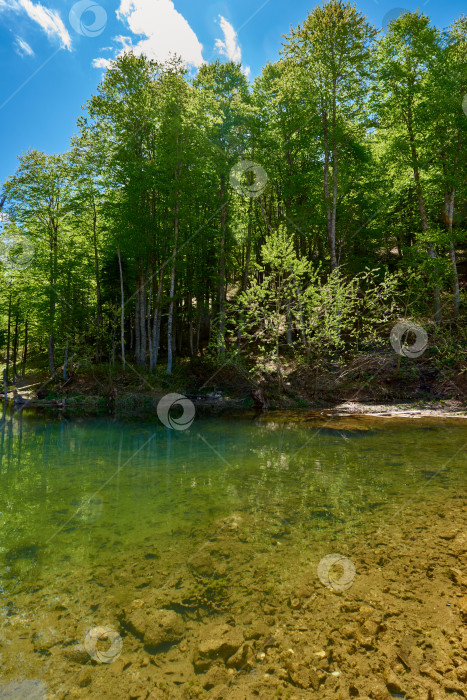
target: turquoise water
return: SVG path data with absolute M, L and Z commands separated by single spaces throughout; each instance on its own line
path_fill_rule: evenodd
M 430 498 L 465 486 L 467 427 L 440 422 L 432 424 L 410 421 L 345 420 L 345 427 L 335 419 L 330 421 L 297 420 L 287 414 L 269 418 L 239 417 L 200 419 L 187 431 L 169 430 L 154 420 L 133 422 L 108 419 L 45 419 L 21 413 L 5 426 L 0 447 L 0 588 L 6 593 L 29 585 L 26 574 L 33 575 L 35 581 L 70 570 L 122 558 L 126 553 L 150 555 L 152 547 L 170 568 L 169 546 L 181 554 L 207 533 L 214 522 L 234 512 L 271 513 L 297 532 L 332 526 L 337 532 L 351 532 L 365 526 L 365 515 L 396 510 L 414 498 Z
M 467 426 L 461 421 L 348 418 L 326 418 L 300 413 L 198 418 L 188 430 L 168 430 L 154 418 L 123 420 L 116 418 L 46 417 L 23 410 L 10 417 L 0 435 L 0 589 L 2 608 L 0 623 L 18 618 L 32 625 L 62 600 L 83 630 L 98 607 L 113 622 L 118 608 L 149 590 L 163 588 L 214 535 L 226 518 L 242 518 L 246 529 L 242 541 L 246 553 L 234 564 L 238 580 L 248 557 L 263 557 L 266 589 L 273 591 L 280 577 L 266 562 L 280 549 L 299 559 L 344 550 L 368 532 L 395 530 L 416 504 L 429 511 L 465 490 Z M 31 650 L 20 649 L 33 679 L 42 677 L 34 665 Z M 10 646 L 20 642 L 13 635 Z

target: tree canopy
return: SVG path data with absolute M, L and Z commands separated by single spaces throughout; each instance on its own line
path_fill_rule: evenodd
M 67 153 L 51 155 L 32 150 L 20 156 L 17 170 L 0 188 L 2 207 L 0 264 L 3 353 L 13 379 L 32 354 L 45 358 L 52 376 L 66 362 L 105 363 L 171 374 L 175 358 L 203 355 L 218 363 L 240 360 L 254 365 L 256 373 L 273 373 L 281 386 L 283 357 L 288 355 L 316 365 L 339 354 L 375 344 L 388 323 L 402 316 L 422 319 L 436 328 L 458 322 L 465 311 L 467 100 L 467 17 L 463 14 L 449 29 L 439 31 L 422 12 L 406 12 L 379 32 L 353 5 L 337 0 L 327 0 L 284 37 L 280 60 L 267 64 L 251 85 L 237 63 L 204 64 L 192 79 L 176 55 L 163 65 L 129 52 L 116 59 L 85 106 Z

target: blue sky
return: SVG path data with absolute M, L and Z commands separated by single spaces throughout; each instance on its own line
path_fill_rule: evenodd
M 202 63 L 222 56 L 241 61 L 247 74 L 254 78 L 268 60 L 277 60 L 282 34 L 287 32 L 290 24 L 296 26 L 316 4 L 305 0 L 238 0 L 234 2 L 201 0 L 63 0 L 0 0 L 0 70 L 2 75 L 0 98 L 0 183 L 16 169 L 18 155 L 31 148 L 53 153 L 66 150 L 82 106 L 96 89 L 107 61 L 129 46 L 161 61 L 171 51 L 181 54 L 194 70 Z M 458 0 L 412 2 L 408 0 L 363 0 L 356 5 L 377 27 L 381 27 L 386 13 L 398 7 L 413 10 L 420 8 L 439 26 L 447 26 L 465 10 L 465 3 Z

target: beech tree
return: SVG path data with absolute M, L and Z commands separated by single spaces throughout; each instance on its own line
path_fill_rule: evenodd
M 458 330 L 465 315 L 467 86 L 467 20 L 463 14 L 447 31 L 439 31 L 422 12 L 406 12 L 380 34 L 355 7 L 340 0 L 327 0 L 285 36 L 279 61 L 267 64 L 250 85 L 240 65 L 232 62 L 204 64 L 193 78 L 176 55 L 161 64 L 128 51 L 113 61 L 80 117 L 68 152 L 54 156 L 32 150 L 19 157 L 17 170 L 0 188 L 0 339 L 3 363 L 11 381 L 35 361 L 52 375 L 95 364 L 169 382 L 178 364 L 197 358 L 220 367 L 231 360 L 273 376 L 282 391 L 287 361 L 318 369 L 378 344 L 377 333 L 387 340 L 389 323 L 403 313 L 442 330 L 440 320 L 456 319 Z M 255 190 L 254 173 L 246 172 L 239 187 L 237 173 L 243 161 L 252 161 L 268 180 Z

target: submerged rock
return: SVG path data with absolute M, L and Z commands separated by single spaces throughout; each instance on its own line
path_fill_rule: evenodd
M 204 689 L 209 690 L 214 687 L 220 685 L 227 683 L 229 676 L 229 672 L 224 666 L 216 664 L 210 668 L 206 674 L 203 684 Z
M 79 644 L 75 644 L 64 649 L 63 654 L 68 660 L 74 663 L 80 664 L 84 664 L 88 662 L 90 658 L 88 654 L 83 645 Z
M 217 577 L 224 575 L 226 570 L 226 566 L 224 562 L 217 562 L 211 554 L 211 553 L 205 550 L 203 551 L 199 551 L 188 560 L 188 565 L 193 574 L 202 578 Z
M 464 621 L 467 621 L 467 596 L 464 596 L 460 599 L 459 604 L 459 609 L 461 617 Z
M 14 681 L 7 683 L 0 683 L 0 697 L 6 700 L 46 700 L 46 686 L 41 681 L 33 680 L 24 680 L 20 681 Z
M 213 623 L 207 625 L 202 629 L 199 640 L 194 652 L 193 661 L 196 670 L 206 670 L 216 660 L 220 658 L 225 661 L 237 651 L 244 642 L 244 636 L 242 630 L 237 627 L 232 627 L 226 624 L 217 624 Z
M 32 640 L 33 646 L 35 651 L 41 653 L 48 653 L 51 648 L 58 642 L 57 635 L 53 630 L 49 628 L 45 628 L 45 629 L 38 631 L 33 634 Z
M 295 686 L 304 689 L 312 688 L 317 691 L 320 683 L 318 675 L 314 670 L 299 664 L 290 664 L 289 676 L 291 681 Z
M 181 615 L 171 610 L 163 609 L 147 610 L 149 609 L 140 608 L 130 612 L 125 615 L 125 622 L 134 634 L 144 640 L 145 646 L 156 649 L 162 645 L 175 643 L 181 640 L 185 632 L 185 624 Z

